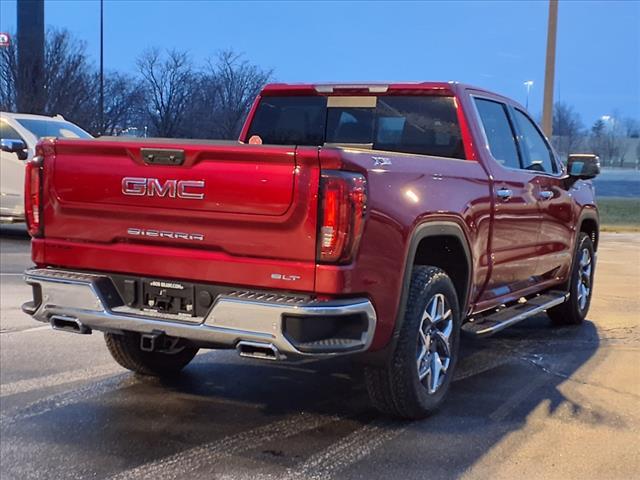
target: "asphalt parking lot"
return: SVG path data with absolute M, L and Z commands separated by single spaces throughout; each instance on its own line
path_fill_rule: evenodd
M 581 479 L 638 478 L 640 464 L 640 234 L 602 234 L 594 297 L 588 321 L 579 328 L 552 328 L 544 314 L 486 340 L 463 340 L 464 357 L 446 404 L 438 414 L 420 422 L 403 422 L 382 418 L 369 407 L 359 367 L 344 361 L 283 365 L 240 359 L 232 352 L 203 351 L 177 380 L 163 382 L 138 377 L 118 367 L 106 351 L 101 334 L 82 336 L 53 331 L 23 315 L 18 306 L 29 297 L 29 289 L 22 283 L 21 272 L 30 264 L 28 239 L 16 228 L 1 227 L 0 324 L 0 477 L 4 479 L 112 478 L 271 479 L 484 478 L 503 479 L 524 478 Z

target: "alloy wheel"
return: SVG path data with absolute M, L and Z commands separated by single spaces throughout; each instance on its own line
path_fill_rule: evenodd
M 445 380 L 451 360 L 451 346 L 450 339 L 453 328 L 453 318 L 452 311 L 445 296 L 441 294 L 436 294 L 429 301 L 422 316 L 419 328 L 416 363 L 419 378 L 430 394 L 434 394 L 441 386 Z
M 578 304 L 581 311 L 585 310 L 591 291 L 591 284 L 592 262 L 591 254 L 586 247 L 582 251 L 579 263 L 579 273 L 577 290 L 578 300 Z

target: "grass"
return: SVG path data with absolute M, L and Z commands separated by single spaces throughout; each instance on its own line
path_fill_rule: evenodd
M 597 201 L 600 216 L 601 230 L 613 232 L 618 231 L 625 231 L 640 232 L 640 198 L 626 198 L 600 197 Z

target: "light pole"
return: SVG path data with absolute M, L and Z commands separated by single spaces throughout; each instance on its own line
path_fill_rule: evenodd
M 46 101 L 46 96 L 44 80 L 45 51 L 45 18 L 44 0 L 19 0 L 16 8 L 17 20 L 17 65 L 18 69 L 16 81 L 16 106 L 18 112 L 40 114 L 45 113 Z
M 99 134 L 102 136 L 104 128 L 104 70 L 103 47 L 103 0 L 100 0 L 100 70 L 99 74 L 100 78 L 99 99 Z
M 543 114 L 542 125 L 544 133 L 548 138 L 552 138 L 553 118 L 553 96 L 555 72 L 556 40 L 558 13 L 558 0 L 549 0 L 549 11 L 547 37 L 547 46 L 545 68 L 545 78 L 543 104 Z
M 532 80 L 529 80 L 524 82 L 524 86 L 526 87 L 526 93 L 527 91 L 526 98 L 526 108 L 528 111 L 529 100 L 529 96 L 531 88 L 532 87 L 534 83 Z

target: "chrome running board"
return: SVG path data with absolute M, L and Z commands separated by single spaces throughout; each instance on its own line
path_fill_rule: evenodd
M 563 303 L 568 299 L 569 293 L 558 291 L 551 291 L 546 293 L 532 298 L 523 303 L 517 303 L 509 307 L 504 308 L 496 312 L 481 316 L 474 319 L 463 325 L 463 330 L 474 335 L 479 337 L 492 335 L 508 327 L 545 311 L 548 309 Z

